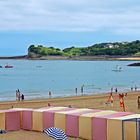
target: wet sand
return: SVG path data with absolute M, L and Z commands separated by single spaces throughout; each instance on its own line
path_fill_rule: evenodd
M 113 106 L 107 105 L 106 103 L 108 99 L 109 94 L 89 95 L 78 96 L 59 98 L 55 98 L 39 100 L 31 100 L 6 102 L 0 102 L 0 109 L 8 109 L 13 107 L 15 108 L 19 107 L 20 108 L 36 108 L 47 107 L 49 102 L 52 106 L 67 106 L 71 105 L 72 107 L 79 108 L 90 108 L 94 109 L 111 110 L 120 111 L 119 101 L 119 97 L 118 94 L 113 93 L 114 102 Z M 140 113 L 140 110 L 137 109 L 137 97 L 140 96 L 140 91 L 136 91 L 138 92 L 129 92 L 126 98 L 125 96 L 124 98 L 126 109 L 126 111 L 137 113 Z

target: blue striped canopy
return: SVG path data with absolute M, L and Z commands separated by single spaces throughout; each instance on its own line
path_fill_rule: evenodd
M 0 134 L 4 134 L 8 132 L 5 130 L 0 130 Z
M 45 133 L 49 136 L 57 140 L 67 140 L 67 137 L 65 133 L 60 129 L 53 127 L 50 128 L 46 129 L 43 130 L 44 134 Z

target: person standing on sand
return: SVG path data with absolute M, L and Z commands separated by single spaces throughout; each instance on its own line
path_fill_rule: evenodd
M 19 102 L 20 100 L 20 93 L 17 94 L 18 100 Z
M 113 100 L 114 102 L 113 96 L 111 91 L 109 94 L 108 102 L 107 100 L 107 102 L 111 104 L 112 107 L 113 105 Z
M 24 94 L 21 95 L 21 100 L 24 101 Z
M 135 91 L 137 91 L 137 86 L 135 84 Z
M 124 94 L 122 93 L 123 94 L 119 94 L 120 106 L 122 112 L 125 112 L 125 107 L 124 98 Z
M 48 95 L 49 93 L 49 98 L 51 98 L 52 94 L 50 90 L 49 92 Z
M 111 87 L 111 94 L 113 91 L 113 87 Z
M 18 90 L 16 90 L 16 102 L 18 99 Z
M 77 95 L 77 88 L 75 88 L 75 92 Z
M 118 90 L 119 89 L 115 88 L 115 92 L 117 95 Z
M 16 97 L 19 102 L 20 100 L 20 90 L 18 90 L 20 89 L 16 90 Z
M 83 95 L 83 90 L 84 86 L 83 84 L 81 87 L 81 92 Z

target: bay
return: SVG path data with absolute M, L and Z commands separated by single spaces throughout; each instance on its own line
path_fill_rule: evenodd
M 106 93 L 110 91 L 111 87 L 116 88 L 121 92 L 125 92 L 130 91 L 131 87 L 136 85 L 139 90 L 140 86 L 140 67 L 128 67 L 127 65 L 131 63 L 138 62 L 136 61 L 79 61 L 59 60 L 55 61 L 47 60 L 0 60 L 0 66 L 4 66 L 7 64 L 13 65 L 13 68 L 0 68 L 0 101 L 12 101 L 16 99 L 15 95 L 18 88 L 25 96 L 25 100 L 34 99 L 40 99 L 49 98 L 48 93 L 50 90 L 53 97 L 63 97 L 68 96 L 81 95 L 81 87 L 83 86 L 84 92 L 82 93 L 88 95 L 95 94 Z M 117 64 L 123 68 L 121 72 L 112 71 L 116 66 Z M 76 87 L 79 93 L 75 93 L 75 89 Z

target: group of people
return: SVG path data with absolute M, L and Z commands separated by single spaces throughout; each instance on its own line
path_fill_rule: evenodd
M 21 93 L 19 89 L 17 89 L 16 92 L 16 100 L 19 101 L 23 101 L 24 99 L 24 94 Z
M 116 88 L 114 89 L 116 94 L 118 93 L 118 89 Z M 113 92 L 113 86 L 111 89 L 111 92 Z
M 119 99 L 121 111 L 123 111 L 124 113 L 125 109 L 124 97 L 127 97 L 127 93 L 119 93 Z M 112 91 L 113 93 L 113 88 L 111 88 L 111 92 L 109 93 L 109 97 L 107 102 L 105 103 L 107 104 L 111 104 L 111 106 L 113 106 L 113 102 L 114 102 Z M 115 93 L 119 92 L 118 91 L 116 87 L 115 89 Z
M 119 93 L 120 106 L 122 111 L 125 111 L 125 108 L 124 97 L 127 97 L 127 93 Z M 109 93 L 109 97 L 107 103 L 109 103 L 113 104 L 114 98 L 113 100 L 112 91 L 113 93 L 113 88 L 111 88 L 111 92 Z M 137 101 L 138 109 L 140 109 L 140 96 L 138 96 Z M 133 87 L 131 87 L 131 91 L 137 91 L 137 86 Z M 116 87 L 115 89 L 115 93 L 118 93 L 118 89 Z
M 82 85 L 80 90 L 83 95 L 84 89 L 84 85 Z M 78 88 L 75 88 L 75 92 L 77 95 L 78 91 Z
M 137 91 L 137 86 L 133 87 L 131 87 L 131 91 Z M 116 94 L 118 93 L 118 89 L 116 88 L 114 89 Z M 113 88 L 111 88 L 111 92 L 113 92 Z

